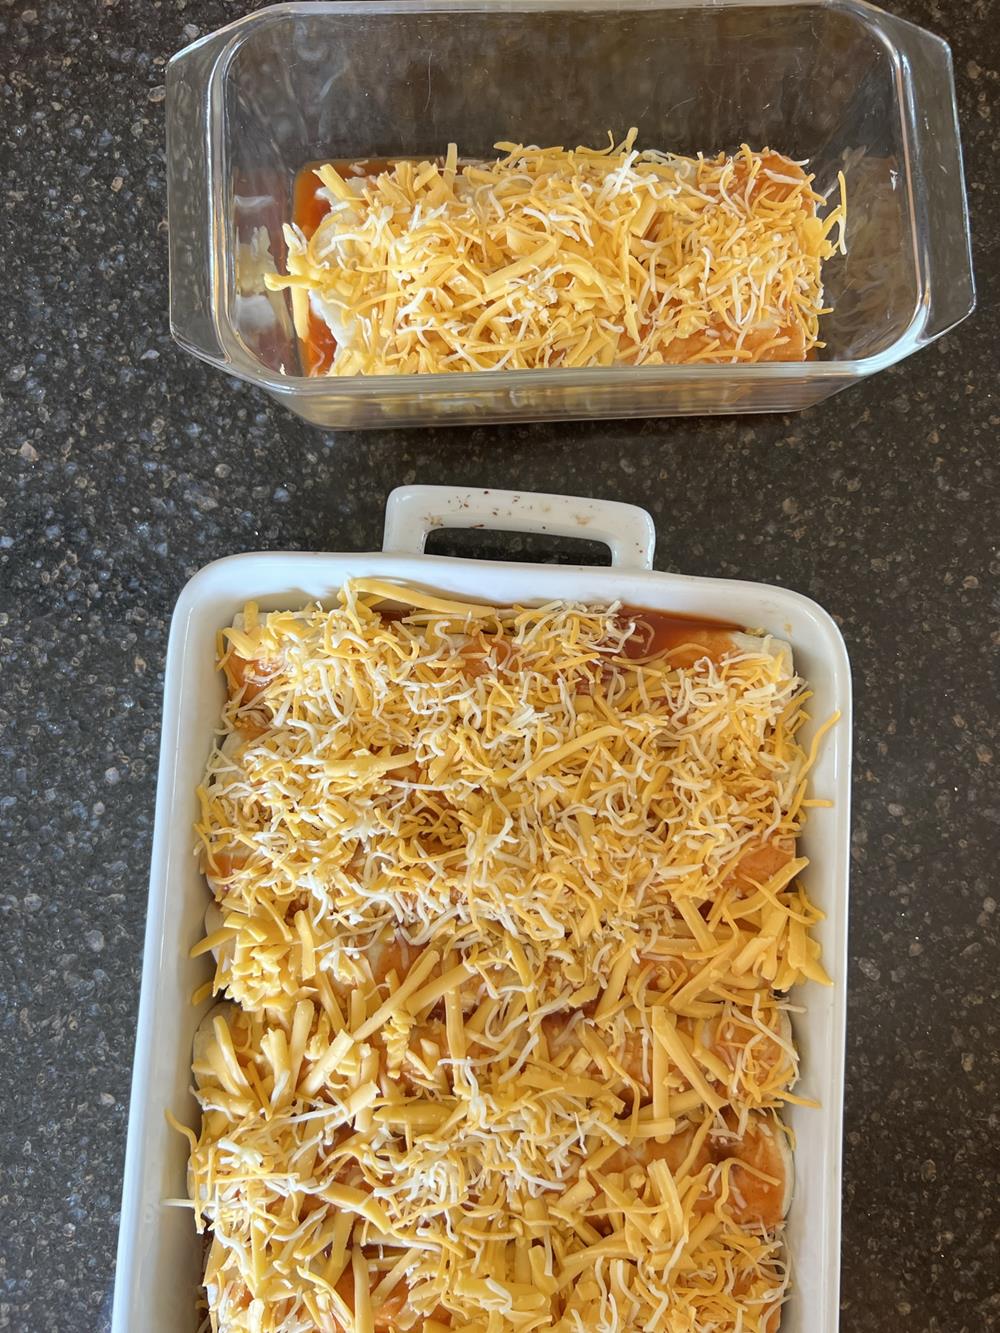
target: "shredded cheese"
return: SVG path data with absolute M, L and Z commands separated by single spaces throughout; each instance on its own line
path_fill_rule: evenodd
M 336 342 L 328 372 L 335 375 L 415 373 L 499 369 L 803 360 L 818 345 L 823 302 L 821 263 L 845 247 L 845 179 L 840 176 L 840 202 L 821 219 L 816 206 L 824 202 L 801 165 L 769 149 L 695 158 L 636 148 L 636 129 L 604 150 L 546 148 L 499 142 L 500 160 L 451 166 L 403 160 L 373 176 L 342 176 L 331 163 L 315 169 L 329 210 L 309 238 L 295 224 L 286 225 L 287 273 L 266 275 L 269 290 L 290 289 L 298 336 L 308 342 L 310 311 L 328 324 Z M 455 145 L 449 145 L 448 162 L 457 163 Z
M 781 1240 L 790 1169 L 778 1114 L 798 1074 L 784 991 L 807 978 L 825 981 L 811 927 L 820 918 L 797 877 L 808 863 L 794 855 L 808 755 L 798 742 L 807 694 L 784 644 L 743 634 L 687 665 L 634 652 L 641 618 L 619 608 L 467 606 L 395 585 L 357 580 L 343 588 L 336 607 L 260 615 L 252 605 L 224 637 L 222 661 L 230 687 L 223 732 L 200 793 L 199 845 L 219 908 L 200 947 L 216 956 L 215 991 L 229 997 L 200 1027 L 193 1066 L 203 1125 L 191 1138 L 190 1181 L 197 1225 L 212 1232 L 204 1282 L 218 1333 L 428 1329 L 773 1333 L 787 1282 Z

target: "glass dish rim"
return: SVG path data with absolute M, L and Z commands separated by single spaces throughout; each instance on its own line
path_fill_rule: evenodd
M 203 44 L 219 43 L 206 90 L 208 115 L 208 174 L 212 224 L 209 244 L 214 332 L 230 372 L 275 394 L 309 398 L 388 396 L 394 398 L 417 392 L 422 396 L 445 397 L 551 389 L 608 390 L 694 385 L 837 381 L 852 382 L 895 364 L 920 348 L 930 302 L 927 267 L 919 232 L 913 181 L 914 130 L 903 57 L 881 22 L 915 26 L 864 0 L 285 0 L 243 16 L 197 39 L 173 57 L 177 60 Z M 743 364 L 699 364 L 436 372 L 404 375 L 304 376 L 271 371 L 251 356 L 237 334 L 232 316 L 235 289 L 235 271 L 230 200 L 226 185 L 227 152 L 224 89 L 229 70 L 249 30 L 296 16 L 465 12 L 484 13 L 689 10 L 756 7 L 836 9 L 861 18 L 886 51 L 897 93 L 907 225 L 916 282 L 914 310 L 905 328 L 887 348 L 862 358 Z M 214 359 L 181 335 L 180 343 L 202 359 Z

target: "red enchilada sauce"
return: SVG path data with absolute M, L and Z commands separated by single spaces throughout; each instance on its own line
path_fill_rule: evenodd
M 716 663 L 733 647 L 732 634 L 744 632 L 744 627 L 735 623 L 626 606 L 618 614 L 618 622 L 636 621 L 636 628 L 623 646 L 623 657 L 635 661 L 669 656 L 673 667 L 689 667 L 705 656 Z M 513 653 L 510 642 L 501 635 L 481 635 L 467 654 L 473 664 L 469 674 L 480 675 L 489 669 L 485 663 L 488 656 L 501 669 Z M 406 609 L 382 609 L 378 613 L 387 622 L 404 620 L 409 613 Z
M 732 623 L 704 618 L 692 617 L 634 607 L 624 607 L 620 616 L 637 622 L 635 631 L 624 645 L 624 656 L 633 659 L 655 658 L 670 655 L 673 666 L 689 666 L 699 659 L 706 656 L 716 663 L 732 646 L 732 634 L 742 632 L 743 627 Z

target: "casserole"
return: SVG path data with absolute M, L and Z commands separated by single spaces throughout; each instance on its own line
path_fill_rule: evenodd
M 913 352 L 967 316 L 974 304 L 967 212 L 949 47 L 936 36 L 859 0 L 713 0 L 475 0 L 323 0 L 268 7 L 201 39 L 175 56 L 166 71 L 171 330 L 185 349 L 262 388 L 315 425 L 347 428 L 801 409 Z M 812 362 L 756 365 L 629 367 L 307 378 L 301 369 L 288 293 L 267 291 L 264 274 L 284 267 L 282 223 L 291 219 L 295 174 L 309 162 L 438 155 L 454 140 L 466 157 L 489 157 L 497 139 L 573 146 L 622 136 L 635 125 L 641 147 L 690 154 L 732 151 L 744 142 L 808 161 L 818 192 L 836 194 L 838 170 L 846 175 L 848 202 L 847 254 L 823 265 L 831 313 L 820 321 L 825 347 Z
M 768 629 L 792 642 L 798 670 L 813 688 L 815 722 L 839 710 L 842 719 L 829 735 L 813 774 L 813 792 L 833 801 L 832 808 L 814 810 L 800 843 L 812 863 L 808 877 L 810 897 L 827 914 L 817 931 L 834 989 L 811 987 L 795 1000 L 806 1008 L 794 1023 L 803 1066 L 799 1092 L 822 1103 L 817 1111 L 791 1106 L 787 1119 L 797 1135 L 796 1184 L 786 1233 L 793 1272 L 793 1294 L 783 1317 L 782 1333 L 831 1333 L 837 1327 L 843 1046 L 845 1013 L 850 737 L 850 673 L 843 642 L 831 618 L 799 594 L 760 585 L 652 572 L 654 534 L 649 514 L 629 506 L 565 497 L 413 486 L 389 496 L 383 552 L 362 554 L 250 554 L 219 561 L 194 576 L 177 600 L 166 667 L 163 733 L 141 1003 L 138 1022 L 113 1321 L 113 1333 L 194 1333 L 202 1256 L 189 1211 L 168 1203 L 185 1196 L 185 1141 L 166 1125 L 164 1111 L 189 1124 L 197 1113 L 189 1090 L 191 1039 L 205 1009 L 191 1006 L 189 997 L 210 973 L 205 958 L 189 959 L 188 950 L 202 937 L 206 890 L 193 853 L 196 796 L 225 689 L 215 666 L 216 634 L 252 595 L 265 611 L 329 597 L 348 576 L 405 580 L 460 597 L 504 603 L 565 599 L 634 605 L 697 615 Z M 425 556 L 422 551 L 429 530 L 439 526 L 482 527 L 591 537 L 611 547 L 612 568 L 524 565 Z

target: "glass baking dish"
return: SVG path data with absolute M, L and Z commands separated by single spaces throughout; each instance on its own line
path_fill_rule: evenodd
M 174 56 L 167 73 L 167 108 L 171 326 L 182 347 L 267 391 L 316 426 L 350 428 L 802 409 L 912 353 L 968 316 L 975 304 L 968 220 L 949 46 L 942 39 L 859 0 L 343 0 L 268 7 L 201 39 Z M 826 345 L 810 362 L 308 378 L 302 372 L 287 292 L 267 292 L 263 275 L 285 259 L 281 223 L 290 218 L 295 173 L 315 160 L 439 154 L 453 140 L 465 156 L 488 156 L 495 140 L 594 145 L 637 125 L 640 145 L 689 154 L 767 145 L 810 163 L 819 191 L 832 192 L 843 169 L 849 199 L 848 252 L 823 267 L 830 313 L 820 326 Z

